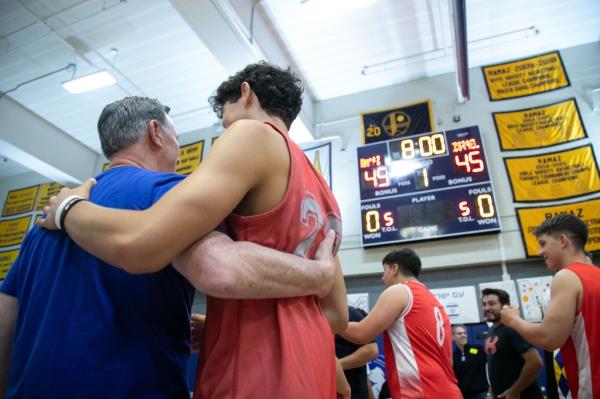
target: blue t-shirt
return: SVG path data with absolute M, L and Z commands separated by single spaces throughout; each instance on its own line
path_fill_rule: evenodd
M 17 298 L 19 305 L 6 398 L 145 398 L 189 398 L 186 376 L 189 353 L 189 322 L 194 289 L 171 265 L 153 274 L 132 275 L 103 262 L 84 251 L 65 234 L 36 227 L 25 238 L 18 257 L 1 286 L 0 291 Z M 141 210 L 149 207 L 184 177 L 176 175 L 155 172 L 132 167 L 116 167 L 98 176 L 91 198 L 92 202 L 108 207 Z

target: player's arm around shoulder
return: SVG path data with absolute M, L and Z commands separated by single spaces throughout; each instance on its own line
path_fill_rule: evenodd
M 353 322 L 349 324 L 348 328 L 341 335 L 348 340 L 360 344 L 365 344 L 371 342 L 380 334 L 391 326 L 402 313 L 410 304 L 409 288 L 401 284 L 397 284 L 387 288 L 381 295 L 373 308 L 370 312 L 362 321 L 357 323 Z
M 320 303 L 324 314 L 330 326 L 333 333 L 340 333 L 347 328 L 349 318 L 346 291 L 345 283 L 338 256 L 337 255 L 331 260 L 335 263 L 334 280 L 333 285 L 328 294 L 320 299 Z
M 134 272 L 148 272 L 167 264 L 187 247 L 210 232 L 228 215 L 232 212 L 247 193 L 264 181 L 269 172 L 269 165 L 265 160 L 270 158 L 274 151 L 273 136 L 262 123 L 254 121 L 238 121 L 230 126 L 194 172 L 162 197 L 154 206 L 146 211 L 147 215 L 132 233 L 129 239 L 125 239 L 120 249 L 121 253 L 130 255 L 127 263 Z

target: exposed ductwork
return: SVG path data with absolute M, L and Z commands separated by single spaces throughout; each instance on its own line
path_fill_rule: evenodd
M 465 0 L 450 0 L 453 25 L 453 32 L 455 55 L 455 63 L 457 82 L 457 95 L 459 104 L 467 102 L 470 98 L 468 66 L 468 50 L 467 43 L 466 20 L 466 11 Z

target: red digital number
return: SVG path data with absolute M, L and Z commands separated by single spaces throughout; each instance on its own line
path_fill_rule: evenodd
M 456 166 L 460 167 L 464 167 L 464 170 L 468 173 L 477 173 L 482 172 L 485 168 L 483 161 L 480 157 L 480 151 L 469 151 L 469 152 L 459 155 L 458 154 L 454 156 L 454 161 Z
M 469 206 L 468 205 L 467 201 L 461 201 L 458 206 L 459 206 L 460 212 L 461 210 L 460 216 L 465 217 L 470 215 L 471 211 Z
M 388 172 L 386 166 L 381 166 L 376 169 L 367 170 L 363 172 L 363 177 L 366 182 L 370 182 L 374 188 L 386 187 L 390 187 L 390 181 Z
M 383 216 L 384 222 L 384 226 L 389 227 L 394 225 L 394 221 L 392 212 L 388 212 L 385 212 Z

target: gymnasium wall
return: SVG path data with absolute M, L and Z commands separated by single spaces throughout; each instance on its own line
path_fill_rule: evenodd
M 469 70 L 471 100 L 465 104 L 457 105 L 455 75 L 447 74 L 318 102 L 315 108 L 315 135 L 318 139 L 332 142 L 333 189 L 342 211 L 344 233 L 340 256 L 350 292 L 368 292 L 374 295 L 382 290 L 377 275 L 381 270 L 381 258 L 394 247 L 363 249 L 360 244 L 360 213 L 355 147 L 362 144 L 359 113 L 402 105 L 431 98 L 436 129 L 451 129 L 478 124 L 482 134 L 503 231 L 497 234 L 409 244 L 422 258 L 424 269 L 423 280 L 433 288 L 474 284 L 478 282 L 549 274 L 539 259 L 526 259 L 516 217 L 509 184 L 492 118 L 492 112 L 522 109 L 551 103 L 572 97 L 576 98 L 584 125 L 596 153 L 600 150 L 600 114 L 593 111 L 587 90 L 600 87 L 600 42 L 590 44 L 559 50 L 572 86 L 559 90 L 517 99 L 493 102 L 489 101 L 480 67 Z M 4 203 L 7 191 L 49 181 L 42 176 L 32 172 L 0 180 L 0 203 Z M 180 135 L 181 145 L 204 139 L 204 156 L 210 150 L 212 138 L 219 135 L 220 129 L 216 127 Z M 552 151 L 571 148 L 584 142 L 568 143 L 555 147 Z M 100 172 L 105 159 L 99 155 L 96 172 Z M 533 151 L 519 151 L 518 155 L 529 155 Z

